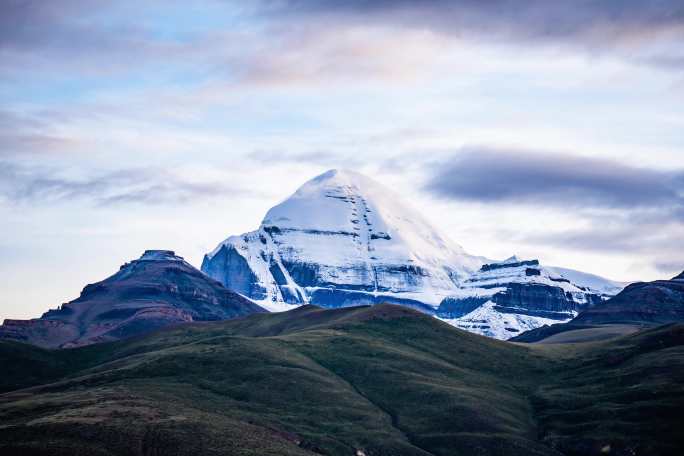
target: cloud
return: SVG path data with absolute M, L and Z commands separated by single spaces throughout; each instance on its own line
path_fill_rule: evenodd
M 56 0 L 52 1 L 28 0 L 5 0 L 0 8 L 0 75 L 14 77 L 25 74 L 25 67 L 58 72 L 51 74 L 69 80 L 76 76 L 101 75 L 116 72 L 141 72 L 156 63 L 171 62 L 183 55 L 187 61 L 193 55 L 192 50 L 200 51 L 193 41 L 185 42 L 165 38 L 153 29 L 154 20 L 144 17 L 145 7 L 134 8 L 134 3 L 126 1 L 118 3 L 107 2 L 100 0 Z
M 433 33 L 423 31 L 403 30 L 399 35 L 396 29 L 380 25 L 366 24 L 361 25 L 338 23 L 333 26 L 314 22 L 293 25 L 285 29 L 275 26 L 270 31 L 278 38 L 264 40 L 247 54 L 240 56 L 222 56 L 241 83 L 257 85 L 279 85 L 358 81 L 364 79 L 390 81 L 409 81 L 427 73 L 431 63 L 437 61 L 449 45 L 446 41 Z
M 40 134 L 4 134 L 0 133 L 0 157 L 5 156 L 13 156 L 28 153 L 42 153 L 68 150 L 73 151 L 81 146 L 78 141 L 60 137 Z
M 657 261 L 654 265 L 655 269 L 664 273 L 669 273 L 674 275 L 681 273 L 684 269 L 684 259 L 680 259 L 673 261 Z
M 111 2 L 80 0 L 6 0 L 0 8 L 0 74 L 21 75 L 26 67 L 54 70 L 64 78 L 117 71 L 131 72 L 149 79 L 149 68 L 160 68 L 155 77 L 193 74 L 198 80 L 216 78 L 232 82 L 266 85 L 356 80 L 367 77 L 393 81 L 430 73 L 430 64 L 450 53 L 449 46 L 468 42 L 518 44 L 531 47 L 554 45 L 578 47 L 591 54 L 607 52 L 616 53 L 633 62 L 673 71 L 681 71 L 684 54 L 681 43 L 684 39 L 684 4 L 676 0 L 644 1 L 604 1 L 554 2 L 539 0 L 516 2 L 508 0 L 478 1 L 473 0 L 375 1 L 354 0 L 346 2 L 315 0 L 264 1 L 245 6 L 232 2 L 208 2 L 190 10 L 181 2 L 166 2 L 143 8 L 131 1 Z M 179 17 L 185 18 L 170 33 L 169 26 Z
M 319 150 L 300 152 L 290 152 L 283 150 L 257 150 L 247 155 L 249 159 L 259 163 L 263 166 L 276 166 L 286 164 L 291 164 L 298 165 L 300 164 L 321 166 L 331 168 L 344 166 L 353 168 L 360 167 L 368 162 L 358 157 L 353 157 L 346 154 L 336 153 L 331 151 Z
M 51 116 L 46 113 L 36 116 L 29 116 L 6 110 L 0 110 L 0 157 L 10 157 L 26 154 L 63 152 L 68 151 L 73 152 L 83 147 L 80 141 L 57 134 L 54 129 L 57 116 Z
M 673 219 L 665 223 L 658 217 L 651 221 L 632 217 L 628 215 L 614 219 L 602 217 L 583 217 L 588 226 L 584 228 L 563 230 L 552 228 L 534 233 L 517 233 L 517 242 L 526 244 L 532 249 L 538 249 L 542 246 L 550 247 L 562 252 L 572 251 L 587 254 L 598 254 L 607 257 L 621 255 L 637 259 L 640 265 L 650 264 L 653 270 L 671 276 L 684 270 L 684 223 Z
M 675 169 L 667 171 L 635 166 L 609 160 L 568 154 L 521 150 L 506 150 L 482 147 L 464 148 L 447 160 L 425 167 L 430 174 L 425 189 L 434 196 L 455 201 L 475 202 L 488 205 L 487 211 L 495 211 L 499 208 L 518 212 L 526 217 L 534 217 L 534 211 L 540 211 L 547 222 L 518 232 L 510 232 L 505 235 L 518 245 L 527 245 L 531 251 L 547 248 L 562 252 L 580 252 L 613 256 L 639 257 L 642 264 L 649 263 L 657 270 L 656 263 L 680 263 L 684 257 L 684 169 Z M 547 221 L 557 213 L 558 222 Z
M 588 228 L 564 230 L 553 229 L 546 232 L 530 233 L 521 236 L 523 241 L 529 244 L 536 245 L 542 244 L 559 248 L 592 252 L 615 253 L 627 252 L 635 254 L 650 255 L 671 255 L 681 256 L 684 252 L 684 248 L 679 248 L 680 245 L 684 245 L 684 227 L 680 224 L 673 224 L 666 226 L 653 223 L 640 224 L 636 223 L 615 222 L 606 224 L 600 219 L 595 219 Z
M 584 39 L 593 41 L 602 36 L 634 41 L 653 39 L 661 33 L 680 32 L 684 22 L 684 5 L 679 0 L 665 0 L 646 2 L 639 0 L 622 0 L 551 2 L 544 0 L 529 0 L 522 2 L 507 0 L 493 0 L 484 2 L 475 0 L 425 0 L 418 2 L 411 0 L 386 0 L 376 1 L 356 0 L 341 2 L 333 0 L 289 0 L 283 8 L 271 7 L 272 12 L 296 14 L 335 14 L 389 20 L 399 23 L 434 27 L 453 34 L 474 33 L 530 39 L 544 38 L 565 40 L 572 39 Z
M 21 166 L 10 162 L 0 162 L 0 198 L 14 204 L 47 204 L 57 202 L 84 201 L 102 207 L 132 204 L 151 205 L 177 204 L 208 199 L 228 194 L 233 195 L 243 195 L 251 193 L 246 190 L 228 186 L 219 182 L 193 182 L 164 170 L 155 170 L 143 168 L 127 169 L 84 177 L 71 176 L 66 173 L 50 169 Z
M 287 17 L 312 16 L 331 24 L 343 21 L 358 23 L 382 23 L 437 32 L 462 40 L 474 40 L 483 42 L 516 43 L 533 46 L 555 44 L 579 47 L 592 54 L 605 51 L 618 52 L 630 60 L 637 49 L 641 55 L 638 60 L 643 63 L 678 62 L 684 55 L 681 45 L 684 34 L 684 3 L 678 0 L 643 1 L 638 0 L 575 1 L 559 2 L 540 0 L 529 0 L 521 2 L 506 0 L 479 1 L 475 0 L 385 0 L 377 1 L 355 0 L 342 2 L 331 0 L 293 0 L 286 2 L 263 2 L 270 14 Z M 657 65 L 666 68 L 674 68 L 670 65 Z
M 2 13 L 0 17 L 0 49 L 5 50 L 26 48 L 38 45 L 60 46 L 66 44 L 67 40 L 74 37 L 79 32 L 90 31 L 77 19 L 79 11 L 84 13 L 93 8 L 97 3 L 80 0 L 59 0 L 52 2 L 45 2 L 38 0 L 5 0 L 2 5 Z M 74 46 L 81 46 L 88 43 L 80 42 L 69 43 Z M 99 34 L 93 35 L 94 41 L 98 41 Z
M 524 203 L 554 207 L 609 208 L 664 207 L 680 210 L 684 204 L 684 170 L 663 171 L 654 169 L 636 167 L 613 161 L 589 157 L 522 150 L 509 150 L 486 148 L 467 148 L 454 155 L 451 159 L 436 166 L 425 189 L 439 197 L 470 201 L 494 203 Z
M 264 23 L 263 16 L 253 15 L 244 21 L 252 26 L 237 26 L 230 18 L 240 11 L 254 8 L 240 8 L 232 4 L 209 3 L 185 13 L 178 3 L 164 4 L 169 16 L 187 15 L 188 19 L 169 33 L 163 16 L 132 16 L 121 11 L 139 11 L 133 2 L 125 1 L 117 5 L 83 0 L 58 0 L 51 2 L 10 0 L 2 9 L 0 16 L 0 75 L 22 75 L 26 67 L 48 70 L 66 79 L 118 72 L 140 75 L 140 82 L 153 77 L 168 77 L 172 80 L 180 73 L 186 81 L 189 74 L 199 86 L 208 80 L 255 86 L 284 86 L 303 83 L 353 81 L 361 79 L 406 80 L 424 72 L 426 63 L 436 58 L 441 45 L 435 35 L 418 31 L 404 30 L 398 44 L 396 32 L 381 24 L 364 26 L 344 23 L 331 25 L 288 16 L 270 17 Z M 192 23 L 207 21 L 206 15 L 215 8 L 216 12 L 209 25 L 194 31 Z

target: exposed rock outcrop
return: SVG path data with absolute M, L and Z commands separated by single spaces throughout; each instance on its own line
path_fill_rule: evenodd
M 79 298 L 45 313 L 40 319 L 26 320 L 6 320 L 0 328 L 0 338 L 16 340 L 50 348 L 77 346 L 126 338 L 166 326 L 186 322 L 228 319 L 265 310 L 252 302 L 211 279 L 170 251 L 151 250 L 144 253 L 140 259 L 124 264 L 116 274 L 100 282 L 85 286 Z
M 540 327 L 521 334 L 512 340 L 520 342 L 538 342 L 561 333 L 584 331 L 591 329 L 596 332 L 602 328 L 619 325 L 629 325 L 636 328 L 684 321 L 684 272 L 670 280 L 658 280 L 651 282 L 639 282 L 628 285 L 620 293 L 608 300 L 604 301 L 594 302 L 580 313 L 577 317 L 566 323 Z
M 644 324 L 662 324 L 666 323 L 684 321 L 684 280 L 682 280 L 683 273 L 670 280 L 658 280 L 651 282 L 639 282 L 629 285 L 622 291 L 610 300 L 590 308 L 580 314 L 572 321 L 577 324 L 637 323 Z
M 443 300 L 436 312 L 437 316 L 462 329 L 501 339 L 507 339 L 528 330 L 545 325 L 569 321 L 581 311 L 604 300 L 606 296 L 597 291 L 576 284 L 554 272 L 540 265 L 538 260 L 530 260 L 522 261 L 514 256 L 502 262 L 484 265 L 467 280 L 463 283 L 460 295 L 447 298 Z

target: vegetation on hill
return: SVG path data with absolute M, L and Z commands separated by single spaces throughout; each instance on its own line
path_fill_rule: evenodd
M 399 306 L 382 305 L 328 310 L 307 306 L 281 314 L 258 314 L 230 321 L 183 325 L 134 339 L 53 352 L 17 343 L 0 342 L 0 360 L 5 367 L 0 386 L 0 454 L 45 455 L 310 455 L 314 454 L 361 455 L 676 455 L 684 448 L 684 420 L 680 412 L 684 404 L 684 325 L 669 325 L 609 341 L 574 345 L 525 345 L 502 342 L 467 333 L 418 312 Z

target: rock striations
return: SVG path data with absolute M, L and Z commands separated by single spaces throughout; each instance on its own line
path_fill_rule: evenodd
M 518 336 L 513 340 L 521 342 L 541 342 L 550 343 L 558 341 L 580 341 L 614 337 L 618 335 L 636 331 L 645 327 L 653 326 L 684 321 L 684 272 L 669 280 L 658 280 L 651 282 L 639 282 L 631 284 L 611 299 L 591 305 L 568 323 L 537 327 Z
M 589 308 L 574 319 L 572 323 L 585 324 L 628 323 L 649 324 L 661 324 L 684 321 L 684 272 L 669 280 L 658 280 L 650 282 L 639 282 L 631 284 L 614 297 L 604 303 Z
M 466 254 L 463 249 L 433 227 L 419 213 L 402 203 L 393 192 L 361 174 L 349 171 L 331 170 L 307 182 L 290 197 L 267 212 L 260 227 L 255 231 L 226 239 L 204 258 L 201 270 L 217 280 L 273 310 L 283 310 L 306 303 L 328 307 L 378 303 L 382 301 L 428 309 L 437 307 L 443 298 L 452 294 L 457 285 L 480 267 L 487 259 Z

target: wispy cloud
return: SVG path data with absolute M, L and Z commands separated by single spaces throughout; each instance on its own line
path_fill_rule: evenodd
M 284 150 L 255 150 L 246 157 L 259 163 L 263 166 L 276 166 L 285 164 L 306 165 L 316 165 L 329 168 L 340 167 L 349 167 L 353 168 L 360 167 L 368 162 L 358 157 L 353 157 L 346 154 L 323 150 L 318 150 L 303 152 L 292 152 Z
M 188 13 L 188 22 L 197 21 L 204 26 L 170 32 L 159 25 L 160 10 L 182 17 L 182 2 L 161 3 L 143 8 L 138 17 L 129 13 L 140 10 L 133 1 L 111 2 L 76 0 L 35 1 L 8 0 L 0 8 L 0 74 L 22 74 L 22 67 L 49 68 L 64 77 L 120 71 L 141 75 L 154 64 L 168 71 L 195 75 L 199 78 L 217 78 L 236 83 L 283 85 L 298 83 L 356 81 L 360 78 L 380 78 L 386 80 L 404 80 L 429 71 L 429 64 L 441 58 L 448 47 L 463 43 L 519 44 L 527 47 L 556 46 L 592 54 L 610 53 L 639 64 L 680 71 L 684 53 L 680 44 L 684 38 L 684 5 L 678 0 L 656 1 L 551 2 L 540 0 L 517 2 L 498 0 L 482 2 L 470 0 L 366 1 L 293 0 L 285 2 L 263 1 L 237 8 L 238 2 L 208 2 Z M 251 26 L 239 27 L 240 22 L 231 22 L 231 9 L 241 11 L 240 17 Z
M 4 158 L 28 154 L 36 154 L 68 151 L 72 152 L 78 150 L 81 146 L 80 141 L 74 138 L 69 138 L 59 134 L 55 130 L 56 117 L 44 115 L 40 116 L 32 116 L 21 114 L 7 110 L 0 110 L 0 158 Z
M 365 24 L 361 25 L 341 23 L 332 26 L 312 21 L 293 25 L 287 28 L 274 27 L 272 32 L 278 38 L 264 41 L 252 52 L 243 56 L 224 56 L 229 67 L 233 69 L 237 81 L 244 84 L 262 85 L 323 84 L 346 82 L 357 82 L 365 80 L 409 81 L 429 71 L 430 67 L 449 46 L 448 41 L 437 35 L 423 30 L 403 30 L 399 36 L 396 29 L 381 25 Z
M 196 202 L 229 194 L 233 196 L 250 194 L 249 190 L 229 186 L 216 181 L 206 182 L 189 181 L 166 170 L 141 168 L 119 170 L 114 172 L 98 173 L 84 177 L 69 175 L 65 172 L 52 169 L 22 166 L 9 162 L 0 162 L 0 197 L 14 204 L 47 204 L 57 202 L 83 201 L 100 207 L 132 204 L 149 205 L 180 204 L 192 201 Z
M 625 255 L 638 258 L 642 265 L 650 263 L 654 270 L 671 274 L 678 273 L 684 270 L 684 229 L 684 223 L 676 219 L 665 220 L 656 213 L 653 221 L 648 221 L 625 214 L 612 219 L 605 217 L 592 218 L 583 213 L 577 216 L 588 222 L 586 228 L 569 229 L 565 230 L 555 227 L 531 233 L 520 233 L 517 237 L 518 242 L 524 243 L 536 249 L 550 247 L 560 251 L 573 251 L 585 254 L 614 255 Z
M 684 4 L 677 0 L 646 2 L 637 0 L 605 1 L 552 2 L 541 0 L 514 2 L 507 0 L 482 1 L 464 0 L 427 0 L 419 2 L 407 0 L 394 0 L 372 1 L 356 0 L 341 2 L 330 0 L 294 0 L 286 3 L 264 2 L 274 14 L 315 15 L 321 20 L 340 19 L 367 23 L 381 22 L 436 31 L 462 39 L 505 42 L 511 41 L 532 45 L 555 43 L 581 47 L 592 53 L 603 50 L 620 51 L 628 58 L 631 50 L 641 49 L 644 53 L 660 57 L 682 57 L 680 44 L 684 34 Z
M 142 74 L 154 65 L 165 64 L 183 68 L 182 61 L 192 60 L 198 55 L 205 56 L 204 49 L 196 40 L 194 36 L 181 39 L 166 36 L 154 28 L 155 21 L 143 16 L 158 7 L 175 8 L 171 3 L 142 5 L 127 1 L 113 3 L 99 0 L 58 0 L 46 2 L 38 0 L 6 0 L 0 7 L 0 76 L 14 77 L 26 73 L 22 70 L 28 66 L 35 70 L 52 71 L 52 75 L 68 80 L 78 76 L 82 78 L 119 73 Z
M 675 261 L 657 261 L 654 266 L 658 270 L 664 273 L 670 273 L 674 276 L 684 271 L 684 260 L 680 259 Z

